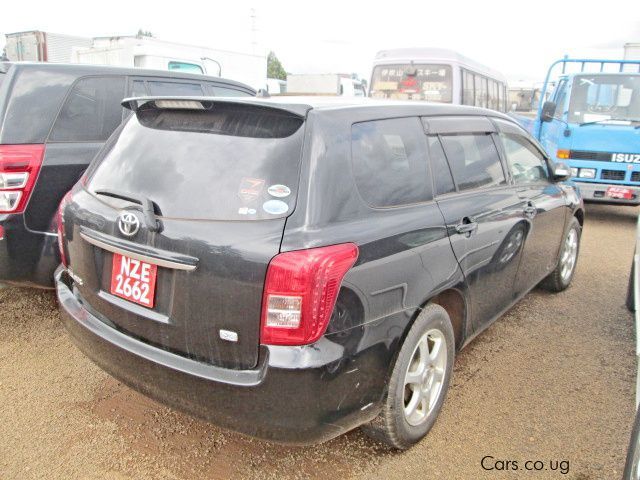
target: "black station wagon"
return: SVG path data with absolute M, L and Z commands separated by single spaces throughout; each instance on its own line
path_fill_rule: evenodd
M 274 441 L 303 444 L 325 441 L 361 425 L 369 435 L 402 450 L 421 439 L 434 424 L 449 385 L 455 353 L 537 284 L 556 292 L 568 288 L 574 273 L 584 215 L 582 200 L 573 185 L 564 182 L 570 173 L 563 164 L 553 164 L 535 141 L 510 118 L 494 111 L 446 105 L 284 97 L 279 99 L 171 98 L 150 97 L 124 100 L 135 113 L 109 140 L 80 181 L 64 199 L 59 209 L 62 265 L 55 275 L 64 324 L 79 347 L 100 366 L 128 385 L 156 399 L 227 428 Z

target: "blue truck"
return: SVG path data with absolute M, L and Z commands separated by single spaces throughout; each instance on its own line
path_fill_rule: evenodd
M 631 205 L 640 205 L 640 60 L 571 59 L 566 57 L 553 63 L 548 71 L 541 94 L 541 100 L 535 119 L 520 118 L 521 122 L 539 141 L 555 161 L 566 163 L 571 169 L 572 178 L 579 186 L 585 201 Z

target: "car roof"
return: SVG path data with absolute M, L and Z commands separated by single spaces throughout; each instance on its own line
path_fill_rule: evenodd
M 77 73 L 77 75 L 114 74 L 147 77 L 159 77 L 203 81 L 217 82 L 240 87 L 254 91 L 250 86 L 234 80 L 200 74 L 177 72 L 166 70 L 156 70 L 139 68 L 83 64 L 61 63 L 35 62 L 0 62 L 0 72 L 6 72 L 11 68 L 15 68 L 21 70 L 33 70 Z
M 380 100 L 360 97 L 302 96 L 285 96 L 261 97 L 193 97 L 179 96 L 143 97 L 129 98 L 122 101 L 123 106 L 135 111 L 144 104 L 158 100 L 190 100 L 202 102 L 244 104 L 277 109 L 302 117 L 306 116 L 312 110 L 324 113 L 347 110 L 368 111 L 382 112 L 381 119 L 386 112 L 391 117 L 403 116 L 454 116 L 459 115 L 488 116 L 497 117 L 515 123 L 515 119 L 497 111 L 476 107 L 417 101 Z

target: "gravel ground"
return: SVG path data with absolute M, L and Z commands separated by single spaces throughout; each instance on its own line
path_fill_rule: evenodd
M 60 324 L 54 297 L 48 292 L 11 288 L 0 289 L 0 478 L 238 478 L 428 478 L 480 479 L 485 478 L 550 478 L 599 479 L 620 478 L 633 417 L 635 363 L 632 316 L 623 308 L 633 247 L 636 209 L 589 205 L 577 273 L 573 286 L 558 296 L 535 290 L 457 356 L 452 386 L 440 418 L 429 436 L 408 452 L 396 453 L 372 442 L 356 431 L 314 448 L 289 448 L 243 437 L 168 409 L 126 388 L 93 365 L 71 344 Z M 486 455 L 485 466 L 496 465 L 496 461 L 517 461 L 518 469 L 483 471 L 481 461 Z M 544 461 L 543 471 L 524 471 L 525 461 Z

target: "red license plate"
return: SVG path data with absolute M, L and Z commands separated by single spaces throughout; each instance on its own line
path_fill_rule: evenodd
M 617 199 L 633 199 L 633 191 L 627 188 L 617 187 L 608 187 L 607 192 L 607 197 Z
M 146 307 L 151 308 L 154 306 L 154 301 L 157 272 L 157 266 L 155 265 L 114 253 L 112 265 L 111 293 L 115 295 Z

